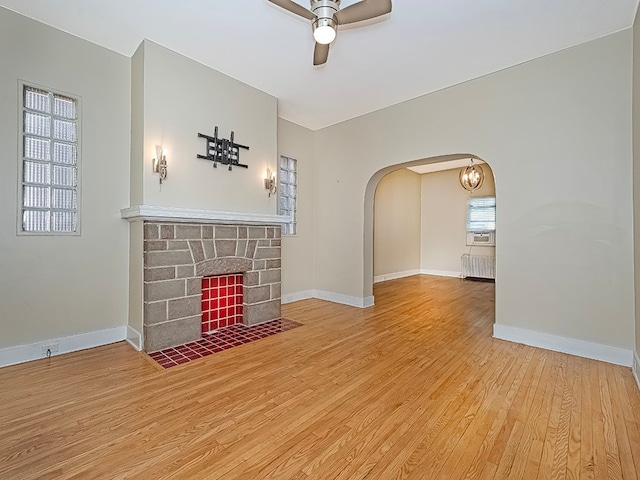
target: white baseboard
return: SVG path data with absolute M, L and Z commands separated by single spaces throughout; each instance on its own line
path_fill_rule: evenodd
M 363 304 L 362 308 L 367 308 L 375 305 L 375 299 L 373 295 L 372 296 L 364 297 L 363 300 L 362 298 Z
M 22 363 L 47 357 L 43 351 L 43 347 L 51 346 L 54 351 L 56 344 L 58 351 L 51 354 L 53 356 L 122 341 L 127 338 L 127 326 L 123 326 L 71 336 L 54 338 L 30 344 L 0 349 L 0 367 Z
M 448 277 L 460 278 L 462 274 L 458 271 L 444 271 L 438 270 L 422 269 L 421 271 L 420 269 L 420 274 L 427 275 L 439 276 Z
M 634 360 L 632 370 L 639 389 L 640 391 L 640 357 L 638 353 L 639 352 L 634 352 Z
M 633 350 L 606 345 L 565 337 L 509 326 L 494 324 L 493 333 L 494 338 L 505 340 L 559 352 L 602 361 L 614 364 L 630 367 L 633 362 Z
M 138 351 L 141 351 L 143 343 L 142 338 L 142 334 L 132 327 L 127 325 L 127 333 L 126 340 L 132 347 Z
M 447 277 L 460 278 L 462 273 L 458 271 L 448 271 L 425 269 L 416 269 L 414 270 L 410 270 L 399 272 L 375 276 L 373 280 L 374 284 L 379 282 L 397 279 L 421 274 L 422 275 L 427 275 Z
M 281 300 L 281 304 L 286 304 L 312 298 L 314 298 L 314 290 L 306 290 L 304 291 L 295 292 L 288 294 L 283 294 Z
M 358 297 L 319 290 L 307 290 L 283 295 L 281 302 L 283 304 L 291 303 L 296 301 L 315 298 L 360 308 L 366 308 L 374 305 L 374 296 L 364 297 Z
M 418 269 L 413 269 L 415 270 L 410 270 L 392 273 L 385 274 L 374 276 L 373 280 L 373 284 L 385 281 L 397 279 L 411 276 L 420 274 L 422 272 Z
M 350 296 L 338 293 L 330 292 L 319 290 L 314 290 L 314 298 L 330 301 L 336 303 L 347 305 L 360 308 L 366 308 L 374 305 L 374 296 L 366 297 L 360 297 Z

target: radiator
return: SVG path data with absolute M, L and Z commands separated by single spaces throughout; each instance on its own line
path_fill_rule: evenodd
M 464 254 L 461 258 L 462 268 L 462 278 L 471 277 L 478 278 L 495 279 L 495 257 L 491 256 L 485 256 Z

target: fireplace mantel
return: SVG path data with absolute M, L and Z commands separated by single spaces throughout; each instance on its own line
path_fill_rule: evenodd
M 290 223 L 291 219 L 286 215 L 266 214 L 239 212 L 231 212 L 199 209 L 146 205 L 139 205 L 121 209 L 121 217 L 131 222 L 142 221 L 155 221 L 160 222 L 165 221 L 191 223 L 195 221 L 202 223 L 217 223 L 232 224 L 255 225 L 279 225 Z

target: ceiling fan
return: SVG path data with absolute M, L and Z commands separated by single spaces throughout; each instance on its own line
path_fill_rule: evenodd
M 307 9 L 292 0 L 269 0 L 270 2 L 283 8 L 312 22 L 313 33 L 315 41 L 313 60 L 313 65 L 320 65 L 326 63 L 329 51 L 329 46 L 336 36 L 338 26 L 365 21 L 389 13 L 392 9 L 392 0 L 362 0 L 341 10 L 340 5 L 340 0 L 310 0 L 311 8 Z

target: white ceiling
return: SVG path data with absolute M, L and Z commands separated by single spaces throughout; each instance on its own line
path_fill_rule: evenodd
M 271 94 L 279 99 L 279 116 L 314 130 L 533 59 L 599 37 L 631 27 L 639 0 L 395 0 L 391 14 L 381 20 L 359 28 L 342 28 L 331 48 L 327 65 L 312 67 L 313 40 L 309 23 L 263 0 L 27 0 L 0 0 L 0 5 L 131 57 L 144 37 Z M 342 7 L 353 4 L 356 0 L 343 0 Z

